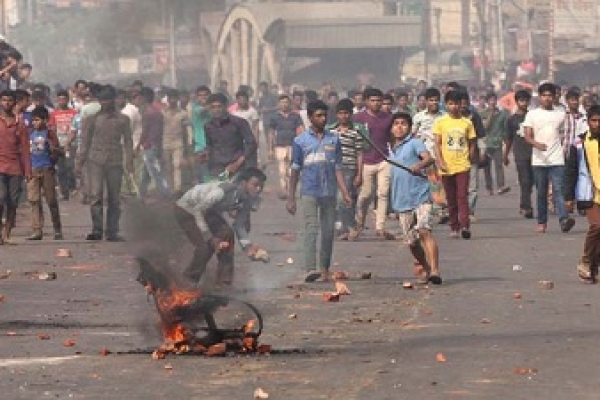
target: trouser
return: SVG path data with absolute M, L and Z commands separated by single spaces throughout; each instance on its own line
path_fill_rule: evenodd
M 533 166 L 533 170 L 534 174 L 537 191 L 537 206 L 538 210 L 537 217 L 538 224 L 547 224 L 548 214 L 548 188 L 549 182 L 551 182 L 554 196 L 554 200 L 560 223 L 568 218 L 568 213 L 566 209 L 562 189 L 562 184 L 564 172 L 564 166 L 551 166 L 547 167 Z
M 520 189 L 520 210 L 532 210 L 532 200 L 531 200 L 533 185 L 534 187 L 534 176 L 533 169 L 531 165 L 531 160 L 526 160 L 520 161 L 515 161 Z
M 194 252 L 192 260 L 184 272 L 185 277 L 194 283 L 199 282 L 205 271 L 209 260 L 210 260 L 215 252 L 213 246 L 204 236 L 197 225 L 194 216 L 175 204 L 174 210 L 175 218 L 178 224 L 194 247 Z M 227 222 L 220 214 L 210 211 L 206 211 L 205 218 L 209 229 L 212 235 L 224 241 L 228 241 L 230 245 L 228 249 L 217 253 L 218 267 L 217 278 L 219 282 L 226 283 L 230 283 L 233 281 L 234 267 L 234 232 Z
M 133 160 L 133 164 L 134 170 L 132 173 L 125 173 L 123 177 L 122 192 L 131 195 L 138 195 L 138 187 L 137 182 L 139 178 L 139 173 L 143 165 L 143 160 L 139 157 L 135 156 Z
M 183 148 L 178 148 L 174 149 L 164 149 L 163 154 L 165 162 L 165 173 L 167 182 L 169 187 L 171 191 L 180 191 L 182 188 L 182 173 L 181 164 L 183 157 Z
M 365 224 L 365 220 L 369 205 L 375 193 L 375 186 L 377 193 L 376 224 L 376 230 L 383 230 L 385 226 L 390 185 L 391 170 L 389 164 L 385 161 L 376 164 L 363 166 L 363 183 L 357 201 L 357 219 L 358 225 L 362 228 Z
M 303 196 L 302 200 L 304 215 L 305 230 L 304 235 L 304 264 L 307 271 L 313 270 L 319 268 L 324 271 L 330 270 L 332 256 L 335 226 L 336 200 L 336 196 L 322 197 Z M 320 230 L 320 240 L 319 263 L 317 266 L 317 239 Z
M 71 191 L 75 188 L 74 159 L 75 160 L 74 156 L 71 155 L 70 151 L 68 156 L 61 157 L 59 158 L 56 166 L 57 170 L 57 177 L 61 195 L 63 199 L 69 199 Z
M 45 167 L 47 168 L 33 169 L 31 179 L 27 182 L 28 198 L 31 208 L 31 226 L 34 234 L 43 234 L 44 222 L 44 215 L 42 197 L 44 197 L 50 212 L 52 222 L 55 234 L 62 231 L 59 208 L 56 190 L 56 170 L 52 167 Z
M 199 163 L 195 164 L 195 175 L 198 183 L 200 184 L 208 182 L 210 179 L 210 174 L 208 166 L 209 165 L 205 162 L 201 162 L 203 163 Z
M 160 161 L 154 149 L 147 149 L 143 151 L 143 156 L 144 167 L 142 171 L 141 181 L 139 187 L 139 197 L 144 199 L 147 195 L 148 187 L 152 178 L 153 179 L 159 192 L 163 197 L 167 198 L 171 196 L 171 191 L 169 190 L 167 182 L 162 172 L 162 168 L 160 164 Z
M 20 195 L 21 195 L 23 178 L 22 176 L 8 175 L 9 174 L 0 173 L 0 230 L 2 230 L 2 218 L 4 215 L 4 207 L 6 204 L 6 217 L 4 229 L 2 232 L 2 237 L 8 237 L 11 229 L 16 224 L 16 212 Z
M 427 175 L 429 186 L 432 196 L 434 202 L 433 205 L 433 209 L 434 213 L 441 213 L 441 211 L 447 208 L 447 204 L 446 197 L 443 187 L 442 180 L 435 164 L 427 168 Z
M 101 236 L 104 232 L 104 209 L 103 205 L 104 197 L 104 188 L 106 185 L 107 195 L 106 237 L 116 237 L 119 231 L 119 223 L 121 211 L 120 206 L 120 193 L 123 176 L 123 168 L 119 165 L 105 165 L 99 164 L 89 161 L 87 166 L 88 170 L 89 186 L 89 195 L 92 223 L 92 233 Z
M 341 193 L 338 193 L 337 212 L 337 219 L 341 224 L 340 233 L 347 233 L 349 229 L 356 229 L 356 211 L 357 189 L 353 183 L 357 173 L 357 169 L 348 169 L 344 168 L 342 172 L 348 192 L 352 201 L 350 205 L 347 205 L 343 200 Z
M 586 210 L 586 215 L 589 225 L 589 226 L 584 245 L 583 255 L 580 262 L 595 275 L 598 273 L 598 269 L 600 265 L 600 205 L 593 203 L 592 207 Z
M 290 176 L 291 150 L 291 146 L 276 146 L 275 149 L 275 156 L 277 161 L 279 177 L 280 190 L 285 194 L 287 194 Z
M 469 213 L 474 216 L 475 212 L 478 198 L 479 178 L 479 168 L 477 164 L 472 164 L 469 172 L 470 178 L 469 176 L 468 196 Z
M 493 191 L 492 164 L 493 164 L 494 171 L 496 179 L 496 188 L 500 189 L 505 187 L 505 181 L 503 161 L 503 157 L 502 148 L 487 148 L 487 154 L 489 158 L 489 162 L 486 166 L 484 170 L 486 190 Z
M 446 196 L 450 221 L 450 227 L 452 231 L 457 231 L 461 229 L 467 229 L 470 227 L 469 218 L 469 204 L 468 200 L 470 171 L 466 171 L 452 175 L 446 175 L 442 176 L 442 180 Z

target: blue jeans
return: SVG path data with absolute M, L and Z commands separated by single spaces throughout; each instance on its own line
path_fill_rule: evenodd
M 340 233 L 347 233 L 349 228 L 356 228 L 357 223 L 356 220 L 356 203 L 358 195 L 357 189 L 354 185 L 354 180 L 358 171 L 354 169 L 342 169 L 342 174 L 352 202 L 349 206 L 345 204 L 340 193 L 338 193 L 337 212 L 337 219 L 341 224 Z
M 148 187 L 152 178 L 153 179 L 160 194 L 164 197 L 170 197 L 171 193 L 166 180 L 162 172 L 162 168 L 160 164 L 160 161 L 154 149 L 147 149 L 143 151 L 143 157 L 144 167 L 142 171 L 142 175 L 139 190 L 139 197 L 144 199 L 147 195 Z
M 323 271 L 328 271 L 331 265 L 333 246 L 336 209 L 336 196 L 322 197 L 303 196 L 302 200 L 305 224 L 304 239 L 304 264 L 307 271 L 317 269 L 317 238 L 320 232 L 319 268 Z
M 564 173 L 564 166 L 551 166 L 547 167 L 533 166 L 534 177 L 537 189 L 537 203 L 538 211 L 537 220 L 539 224 L 547 224 L 548 204 L 548 185 L 551 180 L 552 185 L 554 201 L 560 222 L 566 220 L 569 216 L 565 206 L 564 198 L 562 190 L 563 177 Z

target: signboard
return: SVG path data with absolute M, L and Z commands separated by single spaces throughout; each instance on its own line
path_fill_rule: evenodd
M 537 15 L 552 13 L 554 17 L 554 25 L 555 37 L 572 37 L 583 38 L 596 35 L 597 23 L 597 19 L 600 3 L 596 0 L 529 0 L 529 7 L 535 11 Z
M 122 74 L 137 74 L 140 70 L 139 66 L 139 62 L 138 58 L 130 58 L 123 57 L 119 58 L 119 72 Z
M 168 44 L 153 44 L 153 52 L 155 60 L 155 65 L 154 63 L 155 72 L 163 72 L 169 69 L 170 53 Z

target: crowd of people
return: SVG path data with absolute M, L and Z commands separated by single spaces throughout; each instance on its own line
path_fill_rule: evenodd
M 548 229 L 548 213 L 557 213 L 561 232 L 569 232 L 575 225 L 574 202 L 591 224 L 577 273 L 584 282 L 596 282 L 600 236 L 600 180 L 597 139 L 600 134 L 600 109 L 594 88 L 563 87 L 544 82 L 535 90 L 516 86 L 506 93 L 498 93 L 493 86 L 468 88 L 454 82 L 431 88 L 422 80 L 415 86 L 383 91 L 372 86 L 341 93 L 329 87 L 319 92 L 296 87 L 283 88 L 263 82 L 256 89 L 242 85 L 233 96 L 223 81 L 215 91 L 204 85 L 191 92 L 172 88 L 151 89 L 138 80 L 125 89 L 78 80 L 70 88 L 53 92 L 44 84 L 30 84 L 23 74 L 16 88 L 5 88 L 0 95 L 0 210 L 3 217 L 1 243 L 10 242 L 18 204 L 26 198 L 31 208 L 31 241 L 44 239 L 43 199 L 50 211 L 55 241 L 64 239 L 58 201 L 79 201 L 90 206 L 92 227 L 85 240 L 123 241 L 119 227 L 122 196 L 136 197 L 141 203 L 173 202 L 175 219 L 196 250 L 185 275 L 192 281 L 199 281 L 211 256 L 217 254 L 220 283 L 229 284 L 233 281 L 233 253 L 235 238 L 251 260 L 269 262 L 269 253 L 250 240 L 251 214 L 260 208 L 260 196 L 271 164 L 277 177 L 277 193 L 289 213 L 296 214 L 299 194 L 304 218 L 304 280 L 328 280 L 335 238 L 354 242 L 365 236 L 372 205 L 374 233 L 379 240 L 401 240 L 410 248 L 423 283 L 441 284 L 438 247 L 431 230 L 435 224 L 448 224 L 450 237 L 471 239 L 481 172 L 487 195 L 502 195 L 511 190 L 503 174 L 512 156 L 518 174 L 520 199 L 515 211 L 530 219 L 537 218 L 536 231 L 542 234 Z M 391 220 L 396 220 L 396 233 L 388 229 Z M 537 194 L 534 208 L 532 197 L 534 186 Z

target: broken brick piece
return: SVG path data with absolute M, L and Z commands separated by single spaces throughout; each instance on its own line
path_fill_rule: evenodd
M 323 299 L 328 302 L 339 302 L 340 299 L 340 295 L 337 293 L 324 293 L 323 295 Z
M 49 340 L 50 338 L 51 337 L 47 334 L 38 334 L 37 337 L 41 340 Z
M 225 343 L 221 343 L 211 346 L 207 349 L 206 354 L 208 356 L 218 356 L 223 355 L 225 354 L 227 349 Z
M 112 353 L 111 352 L 111 351 L 105 348 L 102 348 L 100 351 L 100 355 L 102 356 L 106 356 Z
M 76 344 L 74 340 L 70 339 L 66 339 L 63 343 L 63 346 L 68 347 L 72 347 Z

